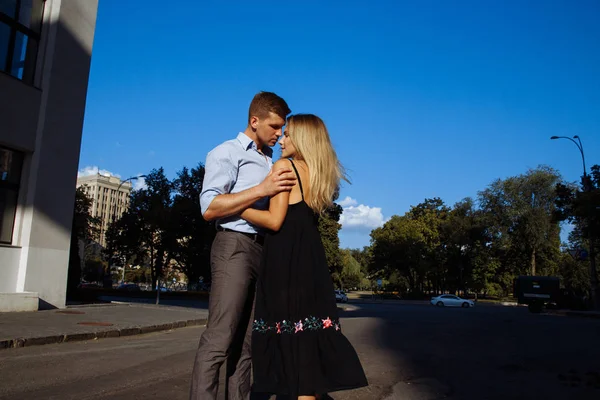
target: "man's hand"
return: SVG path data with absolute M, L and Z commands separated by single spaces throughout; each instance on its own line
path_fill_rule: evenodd
M 285 167 L 276 170 L 272 170 L 260 185 L 265 197 L 271 197 L 283 191 L 290 191 L 296 183 L 297 180 L 295 174 L 291 168 Z

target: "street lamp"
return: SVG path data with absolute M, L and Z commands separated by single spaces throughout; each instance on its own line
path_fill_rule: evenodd
M 597 309 L 600 304 L 598 297 L 598 280 L 595 259 L 594 238 L 590 228 L 588 233 L 590 268 L 590 293 L 592 300 L 593 308 Z M 563 139 L 567 139 L 574 143 L 577 147 L 581 154 L 583 166 L 583 173 L 582 184 L 584 192 L 589 192 L 592 190 L 591 183 L 587 174 L 583 146 L 579 135 L 572 136 L 574 137 L 558 136 L 552 136 L 550 140 Z
M 115 210 L 115 214 L 113 216 L 113 223 L 116 218 L 116 215 L 118 211 L 118 206 L 122 205 L 121 204 L 119 192 L 121 187 L 124 183 L 142 178 L 146 178 L 148 176 L 144 175 L 138 175 L 136 176 L 130 177 L 124 180 L 122 180 L 117 189 L 117 210 Z
M 574 138 L 563 136 L 553 136 L 549 139 L 553 140 L 560 139 L 565 139 L 569 140 L 575 144 L 579 150 L 581 154 L 583 166 L 583 171 L 584 171 L 583 175 L 584 179 L 584 190 L 587 186 L 587 172 L 586 168 L 584 151 L 580 137 L 576 135 L 572 137 Z M 577 138 L 577 141 L 573 140 Z

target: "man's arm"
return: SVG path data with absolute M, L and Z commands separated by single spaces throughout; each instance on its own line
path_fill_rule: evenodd
M 296 181 L 295 175 L 289 168 L 279 169 L 271 172 L 259 185 L 235 194 L 229 193 L 237 178 L 237 167 L 231 159 L 228 152 L 218 148 L 209 153 L 207 157 L 203 189 L 200 199 L 204 219 L 210 221 L 238 214 L 259 200 L 265 197 L 270 197 L 282 191 L 290 191 Z

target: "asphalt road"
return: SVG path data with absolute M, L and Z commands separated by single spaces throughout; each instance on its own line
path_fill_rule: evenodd
M 420 305 L 349 305 L 342 321 L 344 332 L 355 346 L 366 370 L 370 386 L 354 391 L 334 393 L 330 396 L 337 400 L 401 399 L 405 400 L 440 399 L 592 399 L 600 399 L 600 320 L 531 314 L 524 308 L 481 306 L 474 309 L 443 309 Z M 186 399 L 194 354 L 202 328 L 192 327 L 146 335 L 3 350 L 0 354 L 0 399 Z

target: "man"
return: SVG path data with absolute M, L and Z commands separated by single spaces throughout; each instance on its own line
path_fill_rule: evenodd
M 239 213 L 249 207 L 264 209 L 268 207 L 269 197 L 292 188 L 296 179 L 290 168 L 272 172 L 272 148 L 281 136 L 286 117 L 291 112 L 285 101 L 274 93 L 260 92 L 253 99 L 250 105 L 247 128 L 234 139 L 224 142 L 209 153 L 206 160 L 204 182 L 200 200 L 203 215 L 206 220 L 216 220 L 217 233 L 211 249 L 211 271 L 212 279 L 207 328 L 201 337 L 195 361 L 190 396 L 192 400 L 208 400 L 217 398 L 219 370 L 227 358 L 227 368 L 226 397 L 231 400 L 249 399 L 251 387 L 251 362 L 250 358 L 251 318 L 255 287 L 260 265 L 264 232 L 239 217 Z

